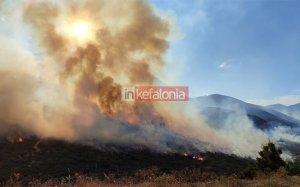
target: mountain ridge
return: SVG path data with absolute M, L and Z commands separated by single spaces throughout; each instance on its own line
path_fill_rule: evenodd
M 219 94 L 212 94 L 212 95 L 196 97 L 191 99 L 191 102 L 194 103 L 199 110 L 206 115 L 210 115 L 212 119 L 215 116 L 225 116 L 222 110 L 232 111 L 238 111 L 236 110 L 244 111 L 249 118 L 253 121 L 256 126 L 262 129 L 269 128 L 269 126 L 278 126 L 283 125 L 292 128 L 296 128 L 300 126 L 300 120 L 296 119 L 293 117 L 279 111 L 266 107 L 259 105 L 248 103 L 244 101 L 232 97 Z M 218 121 L 218 123 L 222 123 L 222 121 Z

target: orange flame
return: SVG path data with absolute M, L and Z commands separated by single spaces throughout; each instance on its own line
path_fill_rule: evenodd
M 200 156 L 194 155 L 190 157 L 193 159 L 198 161 L 202 161 L 206 158 Z M 182 156 L 187 157 L 190 155 L 186 152 L 184 152 L 183 151 Z
M 195 160 L 202 161 L 205 159 L 203 157 L 193 156 L 194 161 Z
M 20 143 L 24 143 L 22 142 L 24 141 L 22 137 L 19 137 L 17 141 Z

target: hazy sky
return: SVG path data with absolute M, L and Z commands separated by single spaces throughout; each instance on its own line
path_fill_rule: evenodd
M 168 54 L 173 60 L 177 60 L 185 64 L 181 69 L 180 83 L 190 86 L 192 96 L 202 95 L 216 93 L 228 95 L 242 99 L 249 100 L 257 103 L 264 99 L 264 104 L 268 103 L 266 99 L 273 103 L 275 98 L 280 102 L 290 104 L 296 102 L 300 102 L 300 88 L 300 1 L 296 0 L 190 0 L 186 1 L 162 0 L 150 0 L 157 9 L 165 11 L 174 16 L 178 27 L 183 35 L 182 39 L 172 43 Z M 284 98 L 281 102 L 280 98 Z

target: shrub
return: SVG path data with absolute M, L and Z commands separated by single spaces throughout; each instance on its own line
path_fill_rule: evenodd
M 245 179 L 254 179 L 256 176 L 256 169 L 255 165 L 250 165 L 248 166 L 240 172 L 238 176 L 240 177 L 238 178 Z
M 288 175 L 300 175 L 300 157 L 298 157 L 293 161 L 288 163 L 287 168 Z
M 256 160 L 257 169 L 264 172 L 269 172 L 276 171 L 281 167 L 286 165 L 285 163 L 280 156 L 282 154 L 282 150 L 278 148 L 276 148 L 275 144 L 271 142 L 270 141 L 267 145 L 263 146 L 262 150 L 259 152 L 259 156 Z

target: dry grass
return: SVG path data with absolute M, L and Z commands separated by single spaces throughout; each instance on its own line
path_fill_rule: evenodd
M 69 177 L 58 179 L 50 179 L 46 181 L 33 180 L 26 185 L 33 187 L 68 187 L 72 186 L 79 187 L 97 187 L 95 186 L 103 187 L 101 186 L 110 187 L 121 186 L 132 187 L 130 186 L 150 187 L 154 186 L 161 187 L 167 186 L 182 187 L 188 186 L 203 187 L 300 187 L 300 176 L 287 176 L 285 170 L 279 170 L 278 172 L 269 174 L 258 173 L 256 178 L 252 180 L 239 179 L 239 178 L 235 176 L 223 177 L 219 177 L 213 178 L 206 173 L 202 173 L 194 171 L 190 173 L 194 176 L 181 176 L 177 173 L 168 174 L 164 173 L 158 173 L 156 168 L 151 168 L 153 169 L 141 170 L 134 176 L 130 178 L 119 178 L 117 179 L 112 176 L 106 176 L 106 178 L 102 180 L 96 178 L 90 177 L 83 175 L 76 175 L 73 177 Z M 9 180 L 5 183 L 1 185 L 8 187 L 21 187 L 22 183 L 18 174 L 16 174 Z M 199 174 L 198 181 L 195 181 L 195 176 Z M 207 175 L 207 179 L 202 178 Z

